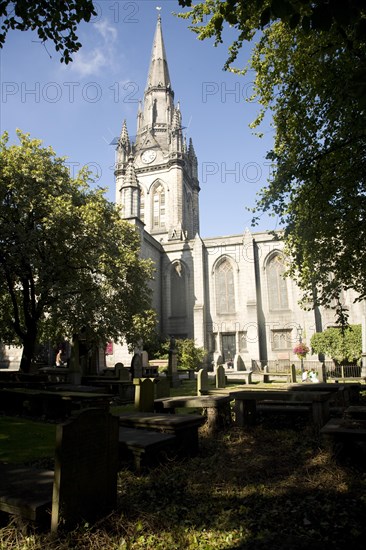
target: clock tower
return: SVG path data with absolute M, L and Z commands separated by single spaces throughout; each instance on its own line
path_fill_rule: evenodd
M 131 209 L 129 205 L 124 203 L 128 194 L 123 191 L 126 186 L 127 166 L 129 179 L 131 182 L 131 154 L 133 158 L 133 165 L 140 195 L 137 216 L 145 225 L 145 230 L 163 244 L 172 241 L 184 241 L 192 239 L 199 233 L 199 186 L 197 174 L 197 159 L 191 139 L 188 145 L 183 134 L 180 104 L 174 102 L 174 94 L 171 83 L 162 32 L 161 18 L 159 13 L 154 39 L 146 87 L 143 101 L 139 106 L 137 117 L 137 133 L 135 143 L 130 142 L 125 122 L 117 145 L 116 180 L 116 202 L 122 205 L 126 218 Z

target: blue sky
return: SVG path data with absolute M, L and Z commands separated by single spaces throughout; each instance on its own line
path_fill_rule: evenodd
M 98 185 L 108 188 L 107 197 L 113 201 L 115 193 L 113 171 L 114 147 L 109 144 L 121 132 L 122 120 L 126 118 L 130 137 L 136 133 L 136 117 L 138 100 L 143 98 L 157 16 L 156 5 L 161 6 L 163 32 L 173 90 L 180 103 L 187 138 L 192 137 L 199 163 L 201 231 L 203 237 L 242 233 L 246 227 L 250 227 L 251 214 L 244 208 L 254 206 L 256 194 L 270 176 L 270 166 L 264 155 L 272 147 L 273 132 L 269 124 L 264 128 L 265 134 L 263 139 L 256 138 L 248 126 L 258 112 L 258 103 L 250 104 L 244 100 L 252 94 L 251 74 L 243 77 L 222 71 L 231 37 L 229 30 L 225 35 L 226 43 L 214 49 L 213 41 L 199 41 L 194 33 L 188 29 L 188 21 L 173 17 L 172 12 L 180 10 L 177 0 L 150 1 L 131 1 L 100 0 L 96 3 L 98 14 L 92 23 L 80 25 L 78 35 L 83 47 L 74 57 L 74 63 L 67 65 L 61 64 L 51 44 L 41 45 L 36 34 L 10 31 L 0 57 L 1 82 L 0 129 L 10 132 L 11 141 L 15 141 L 15 129 L 19 128 L 53 147 L 59 156 L 67 156 L 72 172 L 86 164 L 98 175 Z M 276 228 L 276 219 L 263 216 L 260 225 L 254 231 Z M 249 44 L 240 54 L 240 63 L 244 65 L 250 50 Z

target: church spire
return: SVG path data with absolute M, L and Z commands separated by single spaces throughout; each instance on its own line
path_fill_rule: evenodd
M 171 87 L 169 71 L 163 37 L 161 19 L 159 13 L 154 37 L 149 69 L 142 109 L 138 111 L 136 146 L 137 151 L 144 148 L 159 147 L 166 151 L 169 150 L 170 138 L 169 131 L 171 127 L 174 108 L 174 93 Z
M 147 83 L 147 90 L 152 87 L 167 88 L 169 89 L 171 85 L 164 43 L 161 24 L 161 17 L 159 12 L 153 44 L 149 71 Z

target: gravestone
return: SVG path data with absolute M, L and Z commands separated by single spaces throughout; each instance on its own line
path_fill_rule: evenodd
M 169 381 L 171 387 L 175 387 L 179 386 L 179 377 L 177 367 L 177 351 L 176 347 L 175 338 L 171 336 L 170 343 L 170 347 L 168 357 L 168 368 L 167 377 Z
M 55 471 L 52 502 L 51 532 L 56 532 L 61 521 L 69 528 L 82 521 L 92 522 L 112 511 L 116 504 L 117 494 L 118 450 L 118 418 L 105 411 L 98 409 L 89 409 L 82 412 L 71 420 L 56 427 Z
M 170 396 L 170 387 L 169 380 L 166 378 L 155 378 L 154 380 L 155 394 L 155 398 L 157 399 Z
M 224 365 L 218 365 L 215 369 L 215 378 L 216 388 L 225 388 L 226 383 L 225 376 L 225 370 L 223 366 Z
M 208 374 L 206 370 L 204 369 L 200 369 L 197 374 L 197 395 L 199 396 L 208 394 Z
M 154 412 L 154 399 L 155 387 L 154 380 L 149 378 L 141 379 L 143 378 L 136 379 L 135 377 L 134 381 L 135 387 L 135 407 L 138 411 L 143 412 Z
M 143 374 L 143 372 L 141 356 L 139 353 L 135 353 L 132 359 L 131 364 L 131 373 L 132 379 L 137 378 L 141 378 Z
M 291 380 L 292 383 L 296 383 L 296 379 L 297 375 L 296 372 L 296 368 L 294 364 L 291 364 L 290 370 Z
M 69 364 L 69 374 L 68 381 L 73 385 L 80 385 L 81 383 L 82 373 L 80 361 L 80 344 L 78 335 L 74 334 L 72 338 L 71 347 L 70 359 Z
M 123 363 L 118 362 L 118 363 L 115 364 L 115 373 L 117 378 L 122 381 L 128 381 L 130 380 L 130 376 L 129 369 L 125 367 L 124 367 Z
M 148 368 L 149 366 L 149 359 L 147 351 L 143 350 L 141 354 L 142 362 L 142 367 L 144 368 Z
M 324 363 L 321 363 L 317 369 L 318 376 L 319 382 L 325 382 L 327 381 L 326 372 L 326 368 Z
M 242 371 L 246 370 L 244 362 L 240 354 L 236 354 L 234 360 L 234 369 L 238 371 Z
M 220 354 L 216 357 L 215 362 L 215 366 L 217 366 L 223 364 L 223 359 L 221 354 Z

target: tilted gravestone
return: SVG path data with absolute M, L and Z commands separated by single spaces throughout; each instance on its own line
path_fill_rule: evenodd
M 206 370 L 204 369 L 200 369 L 197 374 L 197 394 L 198 396 L 203 395 L 207 395 L 208 393 L 208 374 Z
M 215 376 L 216 388 L 225 388 L 226 383 L 225 376 L 225 370 L 223 366 L 224 365 L 218 365 L 215 369 Z
M 53 489 L 51 531 L 56 532 L 60 522 L 71 527 L 82 521 L 92 522 L 109 513 L 115 507 L 117 498 L 118 444 L 118 418 L 105 411 L 98 409 L 89 409 L 81 412 L 78 416 L 63 424 L 58 425 L 56 429 L 55 471 Z

